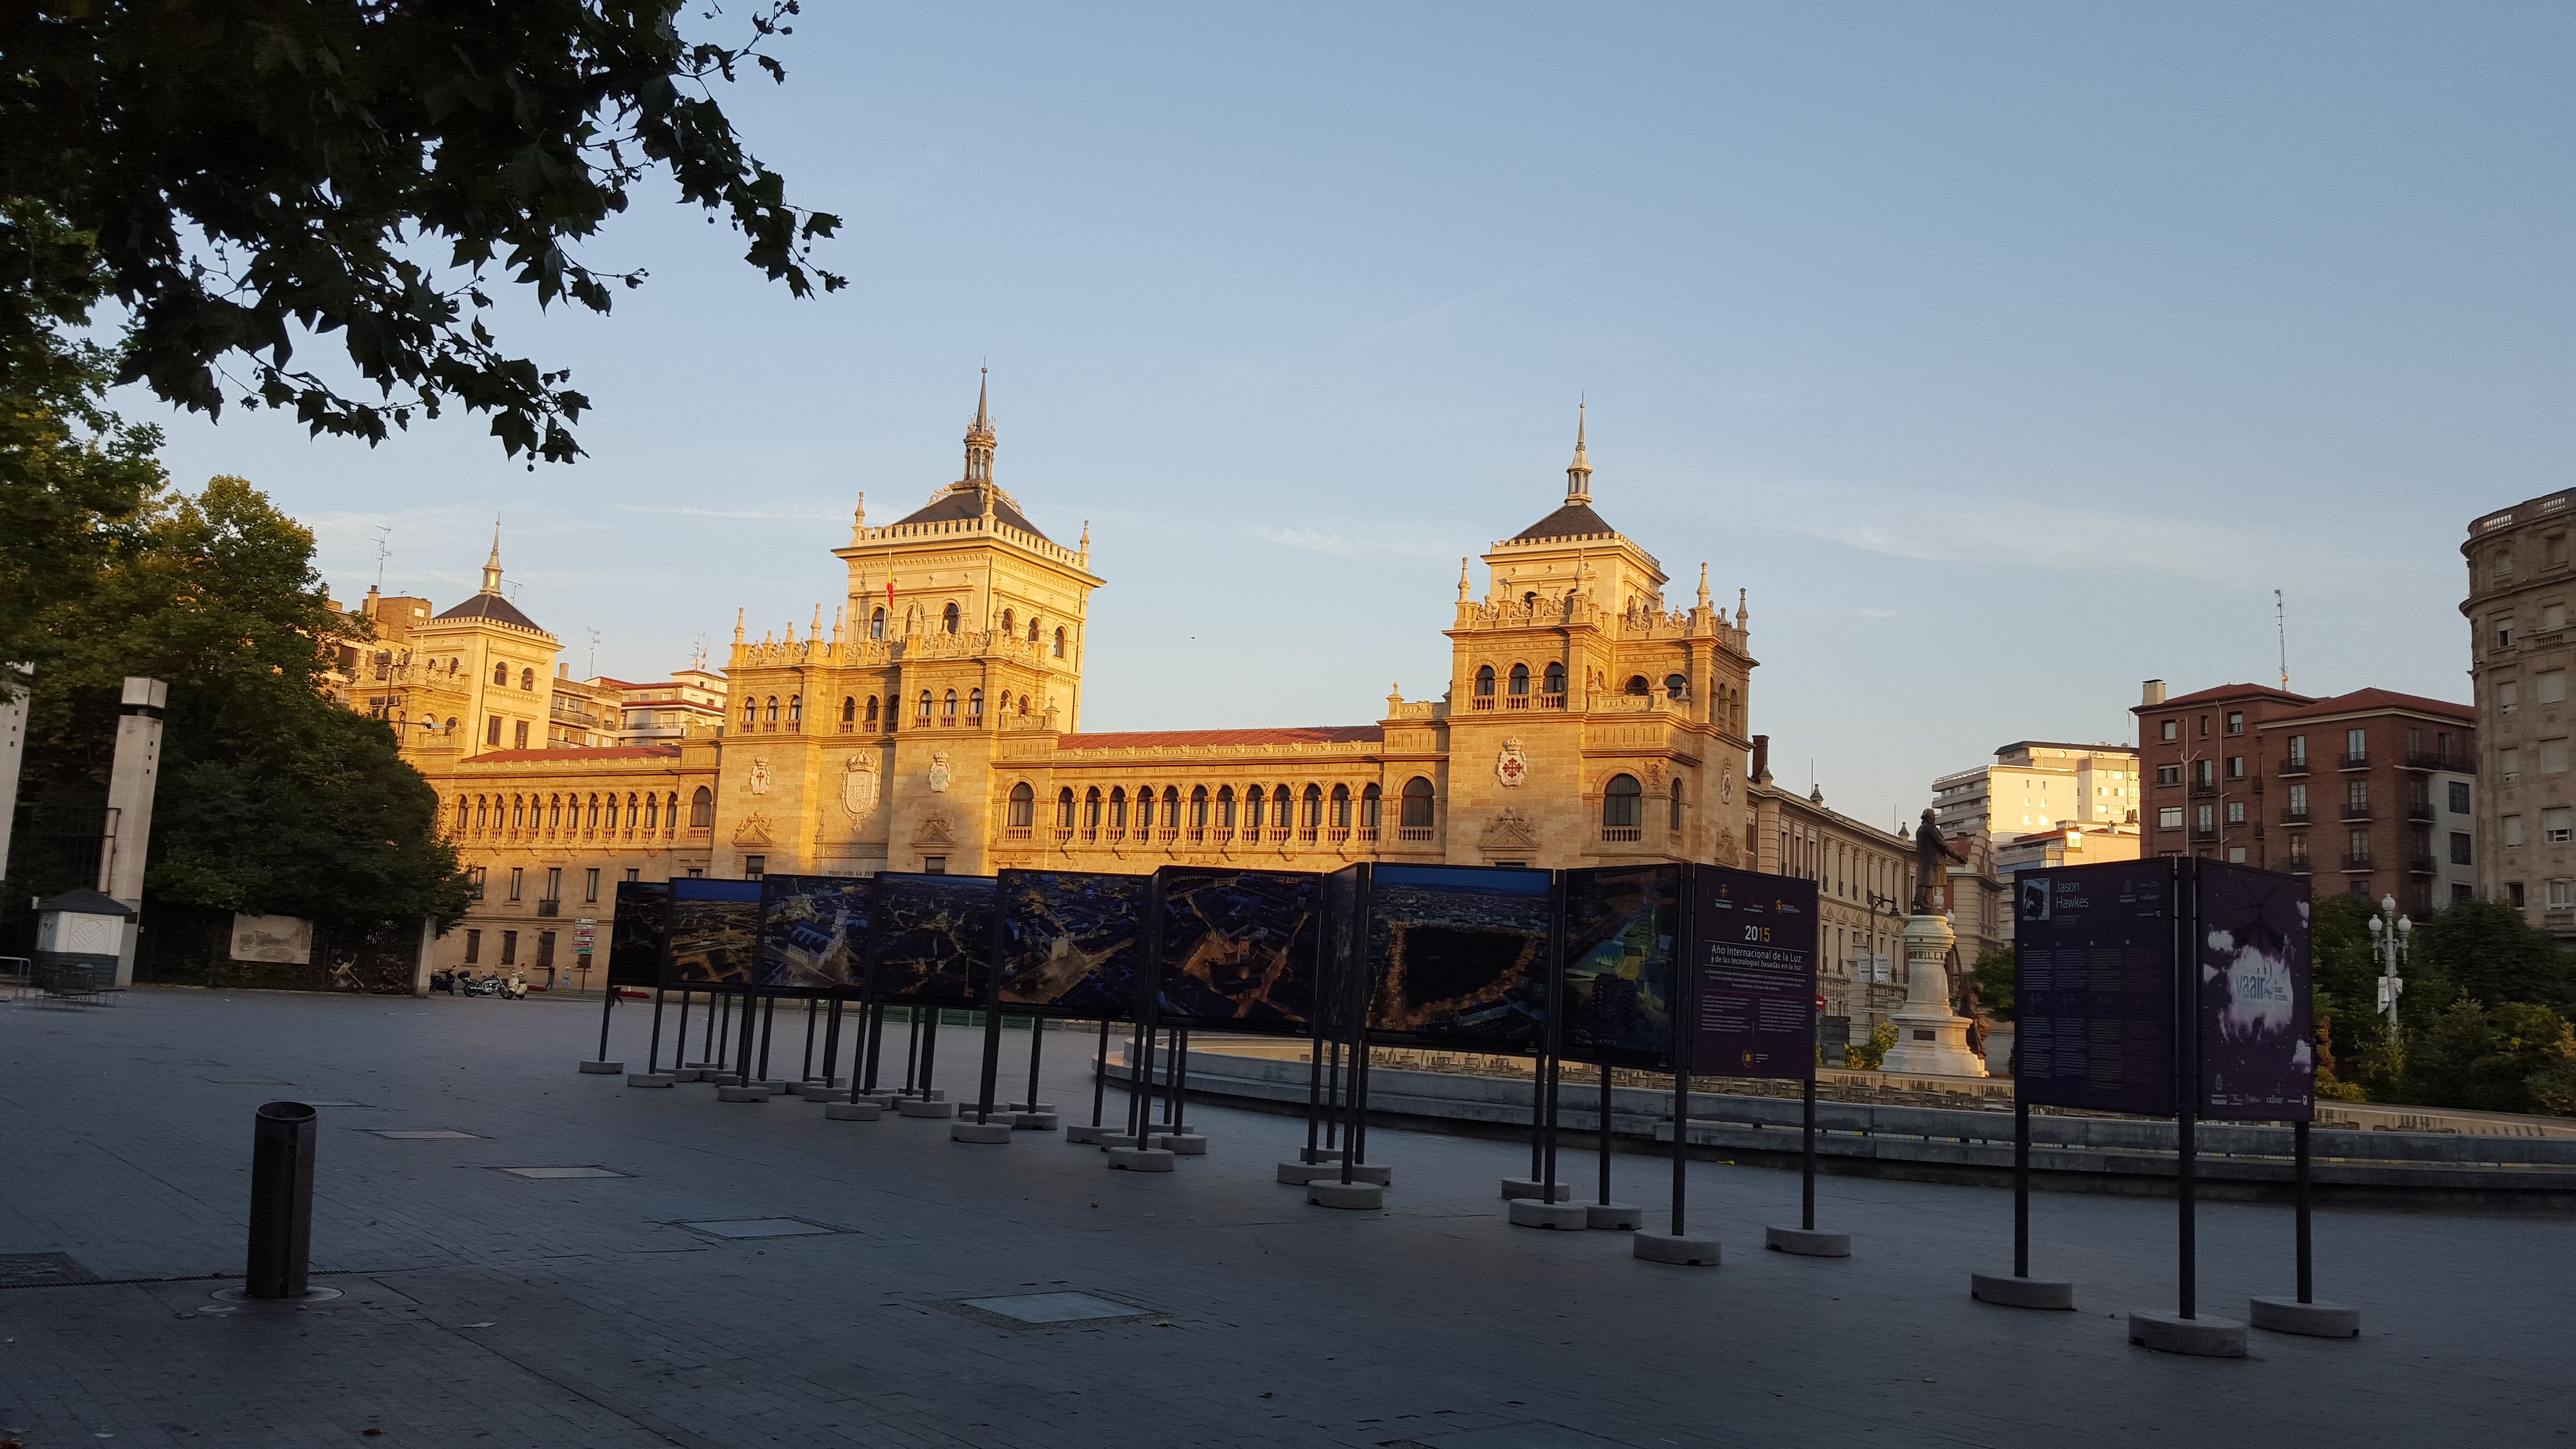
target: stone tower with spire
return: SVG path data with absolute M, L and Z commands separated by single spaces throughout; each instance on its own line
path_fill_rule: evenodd
M 545 748 L 560 640 L 530 619 L 505 593 L 499 524 L 481 574 L 481 587 L 467 599 L 410 628 L 405 651 L 386 662 L 382 681 L 370 681 L 374 666 L 360 671 L 359 683 L 393 685 L 396 702 L 384 712 L 398 732 L 404 752 L 426 768 L 432 759 L 463 758 L 499 751 Z
M 937 865 L 950 873 L 985 872 L 991 802 L 964 796 L 982 792 L 1009 751 L 1079 727 L 1087 600 L 1104 581 L 1090 571 L 1088 524 L 1077 548 L 1049 538 L 996 481 L 997 432 L 986 377 L 965 435 L 962 477 L 936 490 L 923 507 L 881 526 L 855 511 L 849 543 L 834 550 L 847 581 L 827 634 L 819 609 L 801 639 L 792 620 L 755 638 L 740 625 L 729 665 L 731 712 L 720 788 L 730 819 L 713 846 L 719 875 L 757 855 L 766 870 L 847 873 Z

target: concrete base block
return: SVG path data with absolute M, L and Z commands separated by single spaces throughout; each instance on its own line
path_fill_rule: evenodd
M 2247 1326 L 2243 1321 L 2211 1316 L 2184 1319 L 2176 1313 L 2157 1311 L 2133 1311 L 2129 1316 L 2129 1342 L 2162 1352 L 2203 1357 L 2241 1358 L 2247 1356 Z
M 1184 1133 L 1180 1134 L 1155 1134 L 1148 1139 L 1149 1146 L 1171 1151 L 1178 1155 L 1205 1155 L 1208 1150 L 1208 1139 L 1202 1135 Z
M 2046 1280 L 1980 1273 L 1972 1273 L 1972 1295 L 1976 1300 L 1998 1305 L 2027 1309 L 2072 1311 L 2074 1307 L 2074 1283 L 2063 1280 Z
M 1521 1198 L 1510 1201 L 1508 1209 L 1508 1220 L 1513 1226 L 1530 1228 L 1579 1231 L 1588 1227 L 1588 1212 L 1584 1206 L 1571 1203 L 1542 1202 L 1534 1198 Z
M 1851 1254 L 1851 1240 L 1848 1234 L 1783 1227 L 1766 1227 L 1766 1249 L 1801 1256 L 1828 1258 L 1848 1258 Z
M 586 1060 L 578 1063 L 579 1073 L 584 1074 L 613 1075 L 624 1072 L 623 1061 L 592 1061 Z
M 1540 1198 L 1544 1189 L 1539 1181 L 1527 1179 L 1506 1178 L 1501 1180 L 1501 1197 L 1507 1200 Z M 1571 1201 L 1573 1189 L 1569 1183 L 1560 1182 L 1554 1186 L 1553 1200 L 1560 1202 Z
M 1597 1230 L 1632 1231 L 1641 1228 L 1642 1210 L 1635 1205 L 1616 1203 L 1595 1203 L 1586 1205 L 1586 1227 Z
M 1281 1162 L 1277 1169 L 1277 1181 L 1292 1185 L 1301 1185 L 1318 1181 L 1340 1181 L 1343 1166 L 1338 1162 L 1318 1163 L 1301 1163 Z M 1391 1166 L 1371 1164 L 1351 1164 L 1350 1174 L 1355 1183 L 1367 1183 L 1383 1186 L 1391 1185 Z
M 954 1118 L 955 1104 L 943 1101 L 927 1101 L 917 1098 L 901 1098 L 896 1101 L 896 1109 L 899 1115 L 906 1118 L 949 1119 Z
M 816 1084 L 803 1084 L 803 1090 L 798 1094 L 802 1100 L 811 1103 L 836 1104 L 848 1101 L 848 1092 L 841 1090 L 824 1088 Z
M 1641 1260 L 1670 1265 L 1695 1266 L 1718 1266 L 1720 1262 L 1719 1241 L 1713 1237 L 1640 1232 L 1632 1238 L 1632 1256 Z
M 1309 1182 L 1306 1187 L 1307 1199 L 1312 1206 L 1355 1211 L 1379 1210 L 1383 1208 L 1385 1187 L 1379 1184 L 1362 1182 L 1345 1184 L 1336 1179 Z
M 2356 1337 L 2360 1330 L 2360 1310 L 2353 1306 L 2323 1302 L 2300 1303 L 2293 1296 L 2255 1297 L 2249 1300 L 2249 1322 L 2253 1327 L 2275 1332 L 2317 1337 L 2340 1338 Z
M 717 1089 L 718 1101 L 732 1103 L 764 1103 L 770 1100 L 770 1092 L 763 1087 L 723 1086 Z
M 1108 1148 L 1108 1167 L 1117 1170 L 1168 1173 L 1174 1171 L 1177 1156 L 1168 1150 L 1152 1148 L 1140 1148 L 1129 1146 Z
M 825 1106 L 824 1116 L 827 1120 L 842 1121 L 873 1122 L 880 1120 L 884 1109 L 871 1102 L 851 1103 L 832 1103 Z
M 1051 1111 L 1016 1111 L 1010 1114 L 1012 1125 L 1018 1130 L 1051 1131 L 1058 1129 L 1060 1121 L 1058 1114 Z
M 1003 1145 L 1009 1143 L 1014 1128 L 1006 1121 L 997 1119 L 989 1122 L 980 1122 L 961 1120 L 952 1123 L 949 1136 L 952 1141 L 981 1145 Z
M 793 1090 L 793 1084 L 783 1079 L 767 1079 L 755 1079 L 745 1084 L 767 1090 L 774 1096 L 786 1094 Z
M 1059 1109 L 1056 1104 L 1044 1103 L 1013 1102 L 1008 1104 L 1012 1111 L 1051 1114 L 1057 1113 Z
M 1347 1154 L 1345 1149 L 1335 1148 L 1301 1148 L 1300 1153 L 1301 1160 L 1311 1163 L 1330 1162 L 1338 1162 Z
M 1103 1150 L 1130 1149 L 1140 1146 L 1139 1140 L 1135 1135 L 1116 1131 L 1103 1131 L 1092 1140 L 1096 1141 Z
M 676 1083 L 688 1083 L 698 1081 L 701 1073 L 699 1068 L 675 1068 L 665 1073 L 660 1073 L 669 1077 Z
M 711 1069 L 704 1069 L 699 1072 L 697 1079 L 700 1083 L 720 1087 L 741 1085 L 741 1080 L 737 1075 Z
M 661 1088 L 666 1089 L 674 1086 L 676 1078 L 671 1074 L 653 1073 L 630 1073 L 627 1078 L 627 1086 L 639 1088 Z
M 1070 1144 L 1083 1145 L 1098 1145 L 1111 1130 L 1109 1124 L 1074 1124 L 1064 1127 L 1065 1141 Z
M 853 1090 L 851 1101 L 870 1103 L 890 1110 L 900 1098 L 899 1094 L 884 1091 L 860 1092 Z

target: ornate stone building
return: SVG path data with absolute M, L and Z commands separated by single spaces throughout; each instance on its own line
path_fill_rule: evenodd
M 1842 869 L 1852 921 L 1836 920 L 1844 951 L 1887 947 L 1867 895 L 1904 896 L 1904 840 L 1770 790 L 1758 807 L 1748 763 L 1749 615 L 1713 603 L 1704 566 L 1687 605 L 1674 607 L 1654 556 L 1595 511 L 1581 426 L 1561 503 L 1483 554 L 1483 588 L 1464 559 L 1450 625 L 1450 679 L 1435 699 L 1390 693 L 1371 724 L 1088 734 L 1081 729 L 1091 572 L 1088 530 L 1070 547 L 1045 535 L 995 479 L 996 431 L 983 398 L 965 437 L 963 475 L 909 515 L 871 525 L 862 499 L 847 544 L 834 549 L 847 585 L 830 622 L 751 639 L 737 620 L 723 725 L 643 749 L 515 749 L 515 725 L 448 730 L 443 721 L 508 717 L 490 698 L 443 701 L 413 756 L 439 788 L 484 895 L 466 924 L 493 962 L 492 932 L 542 933 L 570 895 L 602 931 L 613 890 L 587 899 L 592 869 L 610 881 L 884 870 L 988 874 L 1005 866 L 1143 873 L 1167 862 L 1326 871 L 1359 860 L 1566 867 L 1677 859 L 1804 873 Z M 498 596 L 496 556 L 484 592 L 459 610 L 502 651 L 553 642 Z M 501 680 L 481 654 L 453 650 L 462 678 Z M 462 932 L 450 932 L 441 957 L 463 959 Z

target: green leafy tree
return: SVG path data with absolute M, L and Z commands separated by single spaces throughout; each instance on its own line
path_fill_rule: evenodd
M 2456 902 L 2431 916 L 2414 932 L 2414 964 L 2408 973 L 2438 974 L 2474 999 L 2492 1008 L 2513 1002 L 2536 1003 L 2564 1010 L 2576 1007 L 2576 975 L 2553 937 L 2529 925 L 2521 911 L 2501 901 Z
M 2008 945 L 1988 949 L 1978 956 L 1971 968 L 1971 976 L 1979 988 L 1979 998 L 1995 1022 L 2011 1022 L 2014 1018 L 2016 971 L 2014 947 Z
M 2513 1112 L 2529 1111 L 2535 1106 L 2534 1077 L 2545 1093 L 2551 1084 L 2545 1076 L 2576 1057 L 2576 1030 L 2551 1007 L 2529 1003 L 2509 1003 L 2490 1009 L 2464 993 L 2456 997 L 2410 1045 L 2404 1078 L 2405 1100 L 2421 1104 Z
M 132 317 L 117 373 L 188 409 L 217 414 L 226 401 L 291 410 L 310 430 L 370 440 L 452 405 L 487 414 L 506 452 L 566 462 L 581 454 L 569 428 L 589 405 L 567 377 L 504 351 L 485 322 L 499 278 L 532 289 L 536 301 L 608 312 L 614 288 L 641 285 L 643 272 L 595 268 L 575 250 L 656 177 L 744 237 L 747 262 L 800 296 L 845 285 L 810 257 L 839 219 L 789 205 L 782 178 L 747 152 L 714 92 L 754 65 L 783 82 L 784 68 L 761 47 L 789 31 L 797 0 L 759 4 L 739 44 L 683 38 L 679 0 L 40 0 L 1 8 L 0 200 L 41 210 L 94 241 L 103 287 Z M 72 320 L 36 278 L 7 274 L 0 345 L 11 348 L 47 319 Z M 334 335 L 359 397 L 295 359 L 298 340 Z
M 340 920 L 462 916 L 466 892 L 453 847 L 439 837 L 435 791 L 399 756 L 389 727 L 344 709 L 325 693 L 325 657 L 341 642 L 364 636 L 365 622 L 330 608 L 312 566 L 313 538 L 243 480 L 217 477 L 195 498 L 155 490 L 107 542 L 108 561 L 90 588 L 47 609 L 28 726 L 27 787 L 35 813 L 65 820 L 94 809 L 109 769 L 120 682 L 127 675 L 152 675 L 170 684 L 145 897 L 216 908 Z

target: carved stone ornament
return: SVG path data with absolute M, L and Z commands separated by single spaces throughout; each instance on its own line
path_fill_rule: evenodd
M 745 816 L 738 824 L 732 836 L 733 842 L 739 844 L 769 844 L 772 839 L 770 823 L 763 813 L 754 812 Z
M 1504 740 L 1497 757 L 1495 773 L 1500 783 L 1506 787 L 1516 788 L 1525 783 L 1529 773 L 1529 767 L 1520 741 L 1516 737 Z
M 955 842 L 949 817 L 943 812 L 933 810 L 924 816 L 917 827 L 913 842 L 916 847 L 928 848 L 952 846 Z
M 867 753 L 858 753 L 847 757 L 841 797 L 842 808 L 852 817 L 863 818 L 876 810 L 880 796 L 880 778 L 874 758 Z
M 1487 851 L 1536 849 L 1538 843 L 1537 836 L 1530 821 L 1514 808 L 1504 807 L 1487 824 L 1480 838 L 1480 849 Z
M 755 757 L 751 762 L 748 783 L 749 792 L 755 796 L 768 794 L 771 786 L 770 764 L 766 757 Z
M 1721 779 L 1721 803 L 1731 803 L 1733 781 L 1731 763 L 1724 768 Z
M 953 778 L 948 752 L 938 751 L 933 754 L 927 777 L 928 788 L 934 792 L 946 792 Z
M 1646 766 L 1646 786 L 1649 793 L 1661 794 L 1665 788 L 1667 780 L 1667 767 L 1663 760 L 1650 760 Z

